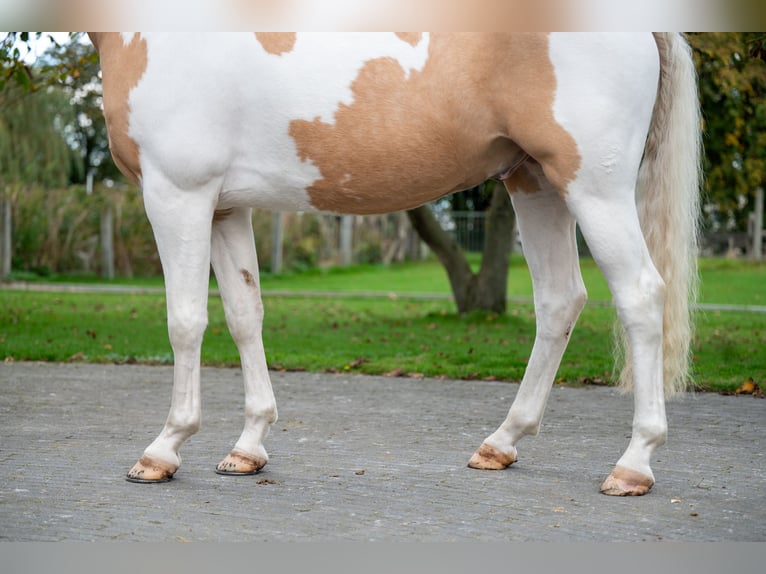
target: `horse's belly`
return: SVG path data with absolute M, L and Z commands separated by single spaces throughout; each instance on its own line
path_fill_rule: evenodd
M 486 152 L 496 146 L 497 133 L 487 129 L 486 109 L 467 88 L 476 89 L 473 81 L 458 85 L 454 73 L 454 53 L 458 41 L 417 35 L 411 38 L 392 34 L 339 37 L 300 34 L 286 52 L 272 53 L 287 48 L 260 46 L 254 36 L 223 36 L 200 39 L 191 55 L 178 60 L 179 38 L 147 39 L 148 65 L 143 77 L 131 94 L 130 134 L 140 148 L 143 168 L 161 170 L 163 179 L 189 190 L 221 180 L 220 206 L 247 204 L 265 208 L 360 213 L 388 212 L 410 208 L 446 194 L 475 185 L 502 169 L 507 158 L 486 157 Z M 174 97 L 157 97 L 172 92 Z
M 448 145 L 438 141 L 430 130 L 414 131 L 398 140 L 370 135 L 359 139 L 326 137 L 323 127 L 301 125 L 310 132 L 301 134 L 316 153 L 313 159 L 296 164 L 292 155 L 243 156 L 228 170 L 219 203 L 222 208 L 243 205 L 267 209 L 364 214 L 393 212 L 409 209 L 451 193 L 478 185 L 523 153 L 508 140 L 489 141 L 482 148 L 482 161 L 466 160 L 465 154 L 454 153 L 462 146 L 456 141 Z

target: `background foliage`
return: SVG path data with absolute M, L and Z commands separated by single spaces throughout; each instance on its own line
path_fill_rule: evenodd
M 704 130 L 707 218 L 707 227 L 714 230 L 719 228 L 743 230 L 747 228 L 747 217 L 753 208 L 754 189 L 763 188 L 766 177 L 766 70 L 764 42 L 766 36 L 762 33 L 696 33 L 687 35 L 693 48 L 699 78 L 700 94 L 704 117 Z

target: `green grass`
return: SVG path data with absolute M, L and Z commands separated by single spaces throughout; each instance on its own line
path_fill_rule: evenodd
M 318 269 L 274 275 L 267 273 L 261 274 L 261 283 L 264 290 L 296 291 L 386 293 L 417 294 L 422 293 L 451 294 L 446 272 L 438 261 L 428 260 L 420 262 L 388 265 L 360 265 L 341 268 Z M 753 305 L 766 306 L 766 263 L 723 259 L 704 259 L 699 262 L 702 279 L 700 301 L 706 303 Z M 511 258 L 508 279 L 508 296 L 513 297 L 532 297 L 531 280 L 523 257 L 516 253 Z M 610 301 L 611 297 L 606 283 L 594 262 L 588 258 L 581 260 L 581 268 L 590 301 Z M 16 273 L 12 279 L 31 282 L 96 284 L 105 282 L 95 275 L 52 275 L 48 277 Z M 162 287 L 164 283 L 162 277 L 115 278 L 110 284 L 134 287 Z M 479 256 L 471 254 L 468 258 L 475 270 L 479 264 Z M 215 279 L 211 277 L 211 288 L 216 286 Z
M 437 293 L 450 294 L 450 288 L 446 274 L 439 262 L 431 261 L 381 266 L 357 266 L 346 268 L 335 268 L 276 276 L 265 274 L 262 278 L 263 289 L 355 292 Z M 766 263 L 720 259 L 702 259 L 700 263 L 701 279 L 700 301 L 706 303 L 753 305 L 766 306 Z M 508 296 L 513 297 L 532 297 L 532 284 L 524 259 L 519 255 L 513 255 L 511 261 L 508 278 Z M 593 260 L 584 258 L 580 264 L 590 301 L 611 301 L 611 296 L 607 284 Z M 472 257 L 473 268 L 477 267 L 478 261 Z
M 534 317 L 532 304 L 511 304 L 505 316 L 479 314 L 457 317 L 451 300 L 422 301 L 404 298 L 365 299 L 353 297 L 353 291 L 412 293 L 450 293 L 446 277 L 439 263 L 426 262 L 386 267 L 359 267 L 262 278 L 264 289 L 346 291 L 351 296 L 338 299 L 266 296 L 265 346 L 270 367 L 280 369 L 382 374 L 391 373 L 419 376 L 518 381 L 522 376 L 534 337 Z M 0 291 L 0 358 L 19 360 L 172 363 L 172 355 L 167 336 L 164 295 L 79 294 Z M 749 376 L 762 384 L 766 378 L 766 314 L 710 311 L 698 313 L 698 331 L 694 346 L 696 381 L 703 388 L 732 391 Z M 614 309 L 588 305 L 581 316 L 559 370 L 558 381 L 567 383 L 610 382 L 612 375 L 611 338 Z M 766 282 L 766 266 L 737 262 L 703 261 L 703 302 L 766 305 L 763 286 Z M 226 328 L 220 298 L 212 297 L 209 304 L 209 323 L 203 346 L 203 363 L 213 365 L 237 366 L 238 355 Z M 531 296 L 531 284 L 522 259 L 513 258 L 508 295 L 520 297 Z M 594 264 L 583 261 L 583 274 L 592 300 L 609 300 L 608 291 Z

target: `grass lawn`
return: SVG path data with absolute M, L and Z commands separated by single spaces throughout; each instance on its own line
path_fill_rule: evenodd
M 384 266 L 369 266 L 262 277 L 264 290 L 344 291 L 350 295 L 342 298 L 266 297 L 265 343 L 271 368 L 458 378 L 470 378 L 518 381 L 522 376 L 534 337 L 534 315 L 531 303 L 512 303 L 504 316 L 477 314 L 458 317 L 450 300 L 415 300 L 404 297 L 368 299 L 353 296 L 353 292 L 450 293 L 445 273 L 437 262 Z M 167 337 L 164 295 L 40 293 L 0 290 L 0 358 L 19 360 L 169 363 L 173 362 Z M 703 388 L 731 391 L 750 376 L 763 385 L 766 376 L 766 314 L 739 312 L 706 311 L 698 313 L 698 331 L 694 346 L 696 381 Z M 609 383 L 612 378 L 611 338 L 614 309 L 595 305 L 586 307 L 573 334 L 558 375 L 558 381 L 573 384 L 586 382 Z M 707 303 L 766 305 L 766 265 L 714 260 L 702 262 L 702 300 Z M 237 366 L 239 356 L 226 328 L 220 298 L 210 297 L 209 324 L 203 347 L 204 364 Z M 522 258 L 515 256 L 509 274 L 509 297 L 531 297 L 531 283 Z M 583 260 L 583 272 L 591 301 L 609 301 L 608 289 L 592 262 Z M 138 285 L 161 285 L 161 280 L 133 282 Z

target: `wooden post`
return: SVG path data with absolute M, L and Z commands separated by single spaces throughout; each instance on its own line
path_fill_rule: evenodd
M 348 215 L 344 215 L 341 217 L 340 240 L 341 262 L 342 266 L 349 266 L 352 262 L 352 246 L 353 216 Z
M 12 241 L 12 206 L 10 200 L 4 200 L 0 202 L 0 277 L 6 277 L 10 275 L 11 269 L 11 265 L 12 251 L 11 247 Z
M 271 258 L 271 262 L 270 269 L 273 274 L 278 274 L 282 272 L 283 260 L 283 220 L 281 212 L 273 212 L 272 217 L 272 235 Z
M 104 279 L 112 280 L 114 277 L 114 260 L 113 237 L 113 213 L 111 207 L 105 207 L 101 213 L 100 233 L 101 251 L 101 274 Z
M 760 261 L 763 256 L 763 227 L 764 205 L 764 192 L 763 188 L 757 188 L 755 194 L 755 206 L 753 216 L 753 242 L 752 255 L 753 259 Z

